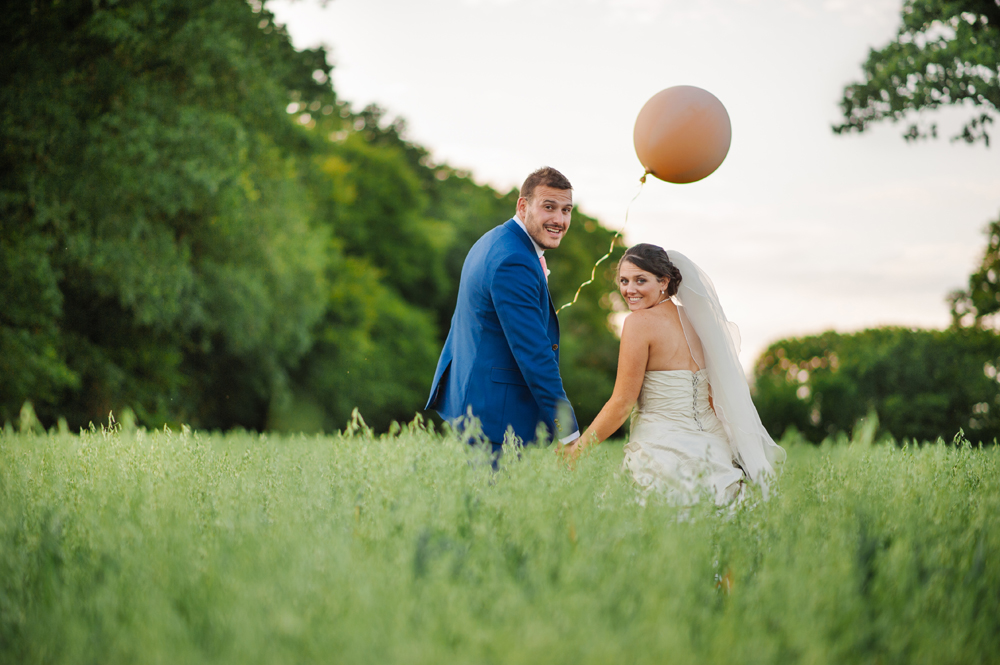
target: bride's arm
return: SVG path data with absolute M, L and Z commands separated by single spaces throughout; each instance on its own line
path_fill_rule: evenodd
M 576 443 L 576 449 L 571 453 L 576 453 L 586 447 L 602 442 L 614 433 L 624 422 L 633 408 L 641 389 L 647 364 L 653 322 L 642 312 L 635 312 L 626 318 L 623 326 L 615 387 L 612 395 L 593 422 Z

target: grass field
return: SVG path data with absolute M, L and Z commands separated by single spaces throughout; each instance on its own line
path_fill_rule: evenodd
M 570 472 L 545 448 L 507 456 L 496 474 L 479 454 L 451 438 L 412 425 L 380 438 L 360 429 L 344 435 L 309 437 L 98 430 L 82 435 L 0 433 L 0 663 L 983 663 L 1000 661 L 1000 449 L 947 444 L 899 446 L 872 442 L 867 434 L 818 448 L 786 438 L 788 459 L 775 497 L 721 513 L 705 503 L 686 513 L 651 496 L 644 504 L 620 470 L 621 442 L 603 445 Z

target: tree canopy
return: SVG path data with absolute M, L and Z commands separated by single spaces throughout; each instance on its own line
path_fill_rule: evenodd
M 949 295 L 953 322 L 955 326 L 997 329 L 997 315 L 1000 311 L 1000 217 L 988 224 L 985 230 L 987 241 L 979 267 L 970 275 L 967 289 L 958 290 Z
M 863 68 L 864 80 L 846 86 L 841 104 L 845 122 L 833 128 L 836 133 L 865 131 L 871 124 L 887 120 L 893 123 L 906 120 L 909 124 L 903 138 L 911 140 L 937 136 L 937 125 L 913 118 L 917 111 L 951 105 L 971 109 L 973 113 L 953 140 L 989 143 L 989 129 L 1000 106 L 1000 0 L 905 0 L 902 9 L 902 24 L 895 39 L 883 48 L 871 50 Z
M 267 12 L 238 1 L 153 0 L 149 2 L 38 1 L 17 4 L 3 14 L 4 33 L 13 36 L 0 84 L 3 144 L 0 201 L 3 216 L 0 342 L 4 385 L 0 390 L 3 418 L 27 398 L 40 402 L 39 412 L 83 422 L 118 405 L 129 405 L 147 422 L 182 419 L 215 425 L 248 421 L 282 379 L 282 368 L 308 349 L 310 328 L 322 313 L 324 255 L 301 179 L 306 138 L 284 112 L 290 97 L 327 105 L 337 103 L 332 89 L 319 83 L 330 72 L 323 50 L 295 51 Z
M 32 0 L 9 7 L 0 20 L 9 41 L 0 84 L 0 344 L 0 421 L 13 420 L 26 399 L 48 425 L 63 416 L 72 428 L 107 419 L 109 411 L 131 408 L 143 425 L 185 422 L 203 428 L 333 430 L 345 426 L 355 407 L 376 428 L 411 417 L 422 408 L 453 308 L 462 260 L 476 237 L 512 215 L 516 193 L 501 193 L 446 165 L 434 163 L 426 149 L 407 140 L 403 120 L 388 121 L 377 106 L 355 111 L 335 94 L 324 49 L 296 50 L 264 3 L 244 0 Z M 563 370 L 570 396 L 608 395 L 614 379 L 616 339 L 607 324 L 610 279 L 563 316 Z M 554 299 L 569 298 L 613 235 L 581 212 L 558 257 L 552 257 Z M 582 419 L 595 415 L 600 403 L 577 409 Z
M 900 440 L 935 441 L 939 436 L 950 440 L 961 428 L 969 440 L 990 442 L 1000 435 L 1000 338 L 990 331 L 975 329 L 923 330 L 889 327 L 844 334 L 834 332 L 780 341 L 768 348 L 756 362 L 755 401 L 766 429 L 777 435 L 792 426 L 815 443 L 837 432 L 849 432 L 859 419 L 874 411 L 882 428 Z

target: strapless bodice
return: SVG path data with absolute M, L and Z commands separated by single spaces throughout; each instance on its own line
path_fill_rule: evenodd
M 710 386 L 707 371 L 667 370 L 646 372 L 636 407 L 632 415 L 629 441 L 625 448 L 624 467 L 629 469 L 640 486 L 649 489 L 658 488 L 681 503 L 694 503 L 703 491 L 709 491 L 719 505 L 733 500 L 741 491 L 744 474 L 735 463 L 724 426 L 712 408 L 710 400 Z
M 718 422 L 709 400 L 710 390 L 707 371 L 703 370 L 694 372 L 687 370 L 646 371 L 641 391 L 637 401 L 637 415 L 643 419 L 669 420 L 697 430 L 714 429 Z

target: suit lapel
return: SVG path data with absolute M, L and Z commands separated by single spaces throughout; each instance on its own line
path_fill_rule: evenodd
M 534 246 L 530 238 L 524 230 L 512 218 L 504 223 L 504 227 L 513 232 L 525 247 L 531 254 L 535 254 Z
M 504 227 L 511 231 L 522 243 L 531 255 L 537 257 L 534 245 L 530 238 L 520 226 L 512 218 L 505 223 Z M 548 306 L 552 321 L 554 321 L 556 330 L 556 336 L 559 337 L 559 324 L 558 319 L 548 286 L 548 282 L 540 263 L 538 262 L 538 270 L 545 285 L 546 300 L 548 301 Z

